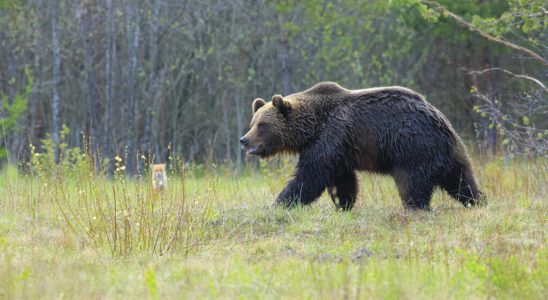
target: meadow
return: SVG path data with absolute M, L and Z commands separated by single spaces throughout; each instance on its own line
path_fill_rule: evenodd
M 465 208 L 441 191 L 435 191 L 431 212 L 408 212 L 403 209 L 392 178 L 366 174 L 360 176 L 360 192 L 356 207 L 350 212 L 336 211 L 326 193 L 312 206 L 286 210 L 271 205 L 291 173 L 291 162 L 287 161 L 270 166 L 264 163 L 258 168 L 237 173 L 223 166 L 188 166 L 184 172 L 170 173 L 168 189 L 162 193 L 152 191 L 149 176 L 130 178 L 124 174 L 124 160 L 118 158 L 115 177 L 97 176 L 84 161 L 73 160 L 55 167 L 37 159 L 24 173 L 13 166 L 5 166 L 0 174 L 0 299 L 163 299 L 167 298 L 312 299 L 348 299 L 381 298 L 385 299 L 450 298 L 482 299 L 491 298 L 545 299 L 548 294 L 548 255 L 547 242 L 548 200 L 548 163 L 546 159 L 476 162 L 476 171 L 482 188 L 489 195 L 489 203 L 479 208 Z

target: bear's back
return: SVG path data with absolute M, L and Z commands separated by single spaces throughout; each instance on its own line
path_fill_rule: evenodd
M 355 90 L 346 89 L 335 82 L 321 82 L 302 92 L 302 93 L 312 97 L 305 97 L 300 99 L 315 100 L 318 98 L 323 98 L 326 96 L 330 99 L 344 103 L 345 102 L 352 102 L 353 100 L 364 99 L 373 101 L 376 99 L 384 99 L 388 98 L 414 100 L 421 102 L 425 102 L 423 96 L 416 92 L 408 88 L 397 86 L 378 87 Z
M 444 115 L 437 109 L 426 101 L 423 96 L 411 89 L 399 86 L 376 87 L 372 88 L 353 90 L 347 89 L 334 82 L 320 82 L 302 93 L 307 96 L 296 98 L 307 102 L 321 112 L 330 111 L 339 111 L 344 115 L 346 119 L 353 120 L 364 125 L 370 123 L 372 119 L 377 119 L 377 117 L 387 114 L 386 118 L 376 121 L 373 125 L 384 127 L 380 124 L 386 124 L 391 121 L 400 124 L 387 115 L 396 114 L 411 121 L 419 122 L 426 121 L 454 139 L 456 139 L 456 134 L 450 123 Z M 372 117 L 363 119 L 364 116 Z M 324 105 L 317 105 L 321 103 Z M 371 116 L 377 114 L 377 116 Z

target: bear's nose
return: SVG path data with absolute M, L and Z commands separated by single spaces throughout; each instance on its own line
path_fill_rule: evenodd
M 249 142 L 247 138 L 246 137 L 242 137 L 241 139 L 240 137 L 240 142 L 242 146 L 247 146 Z

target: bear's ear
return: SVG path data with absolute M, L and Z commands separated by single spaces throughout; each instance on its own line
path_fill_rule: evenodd
M 260 108 L 266 104 L 266 103 L 263 99 L 259 98 L 257 98 L 253 101 L 252 105 L 252 109 L 253 113 L 254 113 Z
M 284 99 L 283 98 L 281 95 L 274 95 L 272 98 L 272 103 L 274 107 L 278 108 L 279 111 L 283 114 L 285 114 L 291 110 L 292 106 L 291 102 L 288 101 Z

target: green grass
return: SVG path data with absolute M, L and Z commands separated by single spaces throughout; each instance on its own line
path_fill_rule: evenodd
M 287 164 L 279 171 L 262 168 L 260 172 L 237 176 L 227 171 L 209 171 L 203 176 L 170 177 L 169 189 L 161 195 L 152 193 L 147 177 L 142 182 L 120 178 L 112 180 L 96 177 L 84 168 L 42 169 L 33 177 L 19 173 L 12 167 L 5 168 L 0 175 L 0 298 L 68 299 L 119 298 L 235 298 L 314 299 L 363 298 L 409 299 L 422 298 L 495 298 L 544 299 L 548 293 L 548 252 L 546 248 L 548 212 L 547 161 L 541 160 L 505 163 L 498 161 L 476 166 L 480 182 L 490 199 L 485 207 L 466 209 L 439 190 L 434 195 L 431 212 L 404 212 L 391 178 L 364 174 L 360 179 L 360 198 L 352 212 L 338 212 L 326 195 L 310 207 L 287 210 L 270 206 L 290 173 Z

